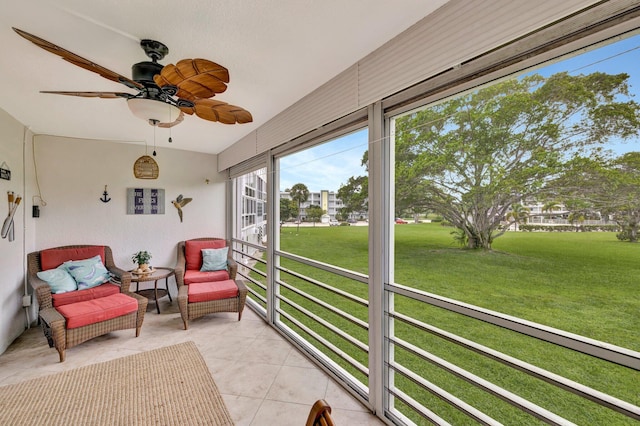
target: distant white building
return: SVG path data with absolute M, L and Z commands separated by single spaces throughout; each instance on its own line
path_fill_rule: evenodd
M 236 209 L 238 213 L 238 226 L 240 230 L 239 234 L 242 240 L 256 244 L 263 244 L 263 238 L 266 234 L 267 213 L 266 208 L 267 199 L 266 198 L 266 169 L 261 169 L 256 171 L 248 173 L 240 177 L 236 180 L 237 188 L 235 189 L 243 195 L 240 197 L 236 197 L 237 202 Z
M 544 210 L 545 205 L 537 201 L 529 199 L 522 203 L 529 211 L 526 223 L 530 224 L 554 226 L 559 225 L 571 225 L 569 219 L 571 212 L 563 203 L 557 203 L 554 209 Z M 582 220 L 580 222 L 581 225 L 604 225 L 611 224 L 611 218 L 601 215 L 600 212 L 594 211 Z
M 267 188 L 266 169 L 261 169 L 246 174 L 236 179 L 236 190 L 242 197 L 236 197 L 237 202 L 236 209 L 238 220 L 236 224 L 240 231 L 241 240 L 255 244 L 265 244 L 264 238 L 266 234 L 267 216 L 267 205 L 266 192 Z M 300 220 L 307 221 L 306 209 L 311 205 L 319 206 L 325 213 L 321 219 L 321 223 L 329 223 L 330 220 L 334 220 L 344 204 L 337 196 L 335 191 L 323 190 L 315 192 L 310 192 L 308 200 L 300 205 Z M 350 214 L 351 219 L 362 220 L 368 219 L 367 212 Z M 291 199 L 290 192 L 282 191 L 279 198 Z
M 336 219 L 336 215 L 344 205 L 341 199 L 338 198 L 336 191 L 322 190 L 318 192 L 310 192 L 307 200 L 300 205 L 300 221 L 307 221 L 306 209 L 312 205 L 319 206 L 327 214 L 323 216 L 322 223 L 327 223 L 331 220 Z M 365 212 L 363 213 L 359 212 L 350 214 L 350 218 L 357 219 L 367 219 L 369 215 Z M 280 198 L 282 198 L 291 200 L 290 192 L 282 191 L 280 193 Z

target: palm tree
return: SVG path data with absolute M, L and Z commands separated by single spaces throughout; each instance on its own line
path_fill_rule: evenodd
M 507 221 L 513 221 L 515 224 L 515 229 L 517 232 L 519 223 L 524 222 L 529 215 L 530 209 L 526 207 L 521 204 L 513 204 L 510 211 L 507 213 L 506 218 Z
M 560 211 L 562 207 L 560 203 L 556 201 L 549 201 L 542 206 L 542 212 L 545 213 L 551 214 L 555 211 Z
M 578 199 L 572 199 L 568 200 L 564 203 L 568 211 L 570 212 L 567 218 L 570 224 L 575 227 L 576 232 L 580 232 L 580 226 L 585 220 L 590 210 L 590 206 L 588 202 L 584 200 Z
M 309 196 L 309 191 L 305 184 L 297 183 L 291 188 L 290 193 L 291 199 L 297 202 L 298 206 L 298 216 L 297 231 L 299 231 L 300 217 L 300 210 L 301 204 L 307 200 Z
M 580 229 L 580 225 L 584 222 L 585 218 L 583 212 L 579 211 L 574 211 L 569 214 L 567 218 L 570 224 L 574 226 L 577 233 Z

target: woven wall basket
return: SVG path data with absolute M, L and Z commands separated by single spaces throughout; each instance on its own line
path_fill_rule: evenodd
M 139 179 L 157 179 L 159 175 L 159 167 L 153 158 L 147 155 L 144 155 L 137 159 L 133 167 L 134 176 Z

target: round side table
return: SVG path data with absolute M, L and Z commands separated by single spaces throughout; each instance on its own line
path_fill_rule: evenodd
M 154 267 L 151 273 L 138 274 L 131 271 L 132 275 L 131 281 L 136 283 L 136 290 L 135 292 L 154 301 L 156 305 L 157 312 L 159 315 L 160 311 L 158 299 L 168 295 L 171 302 L 172 299 L 168 289 L 168 278 L 174 274 L 174 269 L 166 267 Z M 145 289 L 139 290 L 139 284 L 143 282 L 150 282 L 154 281 L 154 288 Z M 165 288 L 158 288 L 158 281 L 165 278 Z

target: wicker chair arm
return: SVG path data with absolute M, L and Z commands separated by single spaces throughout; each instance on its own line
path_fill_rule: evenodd
M 184 269 L 181 267 L 176 266 L 174 269 L 174 275 L 176 283 L 178 288 L 182 287 L 184 284 Z
M 185 241 L 178 242 L 177 251 L 177 256 L 176 263 L 174 269 L 175 278 L 178 289 L 184 284 L 184 275 L 186 268 L 185 242 Z
M 29 284 L 34 291 L 38 304 L 40 310 L 53 307 L 52 298 L 51 287 L 44 281 L 39 278 L 35 275 L 29 275 L 28 280 Z
M 39 313 L 40 318 L 47 324 L 51 326 L 56 322 L 60 321 L 65 322 L 64 318 L 55 308 L 51 307 L 45 309 L 41 309 Z
M 107 268 L 111 274 L 113 274 L 120 282 L 121 289 L 121 293 L 129 293 L 130 291 L 131 280 L 132 276 L 131 272 L 127 271 L 115 266 L 112 266 Z
M 237 273 L 238 266 L 236 261 L 232 258 L 228 256 L 227 262 L 227 266 L 230 279 L 235 280 Z
M 185 243 L 186 242 L 182 241 L 178 243 L 177 258 L 175 268 L 182 268 L 182 270 L 184 270 L 186 266 L 185 244 Z
M 248 292 L 248 289 L 245 284 L 243 280 L 235 280 L 236 284 L 239 290 L 239 295 L 241 298 L 245 298 Z

